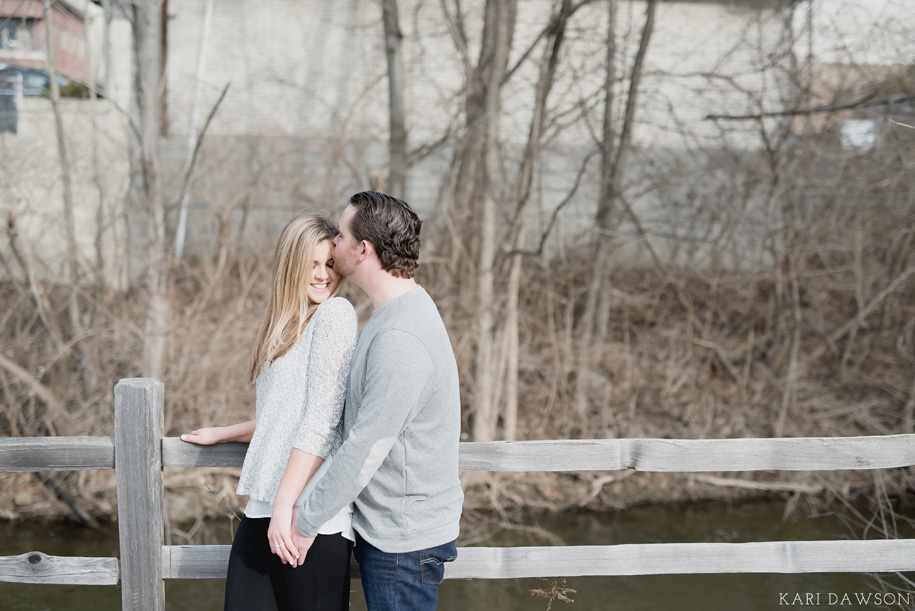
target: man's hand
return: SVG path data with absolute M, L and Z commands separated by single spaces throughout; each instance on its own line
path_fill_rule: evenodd
M 295 524 L 295 512 L 300 511 L 299 507 L 294 508 L 291 530 L 291 538 L 296 548 L 297 558 L 297 563 L 292 565 L 293 567 L 300 566 L 303 564 L 308 551 L 313 544 L 315 539 L 314 537 L 306 537 L 299 532 Z
M 315 538 L 313 537 L 306 537 L 302 535 L 293 527 L 292 538 L 297 549 L 298 556 L 296 564 L 293 564 L 294 567 L 301 566 L 304 562 L 308 551 L 314 542 Z

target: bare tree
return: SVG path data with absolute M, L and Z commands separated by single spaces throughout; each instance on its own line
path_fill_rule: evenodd
M 57 77 L 55 43 L 55 28 L 51 0 L 43 0 L 44 19 L 47 30 L 47 49 L 50 86 L 49 96 L 55 121 L 58 150 L 63 190 L 64 218 L 69 278 L 71 285 L 69 304 L 70 321 L 73 335 L 78 335 L 81 325 L 78 298 L 78 286 L 80 282 L 79 257 L 76 238 L 71 164 L 67 147 L 67 141 L 60 106 L 60 91 Z
M 460 54 L 465 73 L 465 132 L 455 153 L 453 191 L 448 197 L 453 226 L 467 229 L 456 235 L 451 255 L 451 268 L 458 270 L 476 267 L 475 312 L 474 414 L 472 432 L 475 440 L 484 441 L 493 439 L 495 372 L 495 288 L 494 265 L 497 247 L 497 202 L 499 198 L 500 154 L 499 124 L 502 105 L 502 88 L 507 72 L 517 13 L 517 0 L 487 0 L 485 7 L 482 41 L 478 61 L 474 64 L 470 60 L 461 4 L 458 0 L 453 15 L 443 0 L 443 6 L 454 42 Z
M 588 408 L 588 387 L 590 372 L 595 364 L 596 354 L 606 341 L 610 288 L 610 258 L 614 245 L 611 236 L 615 210 L 622 187 L 621 183 L 632 143 L 632 136 L 638 105 L 639 86 L 654 25 L 657 0 L 648 0 L 639 46 L 629 77 L 628 92 L 618 140 L 616 136 L 616 121 L 612 111 L 616 101 L 617 34 L 616 29 L 617 0 L 608 0 L 607 52 L 605 74 L 605 93 L 601 150 L 601 189 L 595 216 L 590 278 L 585 296 L 585 307 L 578 325 L 578 357 L 574 403 L 576 416 L 582 421 L 586 416 Z
M 505 307 L 503 332 L 505 336 L 503 355 L 505 366 L 497 369 L 505 372 L 505 399 L 502 413 L 504 425 L 502 438 L 514 441 L 517 430 L 517 417 L 519 401 L 518 386 L 519 360 L 520 356 L 519 325 L 520 311 L 519 298 L 522 278 L 523 252 L 526 235 L 527 217 L 534 175 L 542 153 L 542 140 L 548 111 L 547 102 L 554 83 L 569 20 L 586 2 L 574 3 L 570 0 L 561 0 L 546 29 L 547 35 L 544 52 L 540 64 L 539 77 L 534 91 L 535 99 L 528 138 L 519 168 L 517 181 L 510 200 L 514 208 L 511 220 L 511 229 L 507 242 L 513 255 L 509 257 L 507 299 Z M 489 428 L 494 436 L 496 422 L 494 417 L 489 424 Z
M 168 287 L 168 260 L 165 220 L 165 209 L 159 149 L 159 139 L 162 127 L 162 110 L 161 97 L 164 91 L 162 67 L 162 16 L 163 0 L 137 0 L 126 7 L 132 23 L 135 79 L 133 88 L 130 151 L 132 192 L 130 196 L 131 216 L 135 215 L 144 228 L 142 251 L 145 255 L 145 286 L 148 299 L 144 327 L 143 376 L 160 378 L 164 375 L 169 316 Z
M 406 184 L 406 176 L 409 165 L 407 146 L 407 134 L 405 114 L 404 87 L 405 87 L 402 45 L 403 36 L 400 26 L 399 13 L 397 0 L 383 0 L 382 4 L 385 47 L 388 71 L 389 107 L 389 159 L 390 169 L 386 189 L 391 195 L 401 198 L 405 196 Z

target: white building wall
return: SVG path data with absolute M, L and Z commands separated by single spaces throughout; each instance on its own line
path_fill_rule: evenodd
M 386 71 L 380 4 L 363 0 L 215 0 L 203 80 L 198 129 L 228 82 L 231 88 L 209 127 L 191 190 L 192 200 L 189 252 L 196 244 L 206 252 L 220 238 L 216 217 L 234 223 L 250 209 L 247 230 L 258 244 L 271 242 L 277 223 L 302 206 L 335 214 L 345 197 L 385 172 L 388 124 Z M 704 120 L 707 114 L 777 109 L 784 94 L 784 64 L 760 76 L 758 66 L 774 62 L 767 54 L 784 33 L 784 16 L 751 2 L 660 2 L 641 94 L 635 144 L 641 149 L 683 150 L 726 143 L 752 149 L 757 143 L 755 132 Z M 88 102 L 64 102 L 68 139 L 73 152 L 80 255 L 90 269 L 101 251 L 109 282 L 123 283 L 123 225 L 120 212 L 127 186 L 127 128 L 123 112 L 129 107 L 132 67 L 129 22 L 117 18 L 112 25 L 112 60 L 107 101 L 96 105 L 102 127 L 93 141 Z M 594 148 L 593 133 L 600 130 L 607 16 L 604 2 L 584 7 L 570 23 L 563 63 L 548 104 L 563 116 L 558 133 L 551 136 L 535 191 L 535 208 L 545 220 L 574 180 L 583 151 Z M 29 99 L 24 105 L 19 136 L 0 135 L 3 169 L 2 212 L 14 214 L 24 243 L 46 261 L 49 275 L 62 274 L 65 254 L 60 173 L 52 118 L 47 100 Z M 411 149 L 459 133 L 465 70 L 438 2 L 400 0 Z M 170 137 L 163 141 L 164 174 L 169 197 L 176 196 L 186 159 L 205 0 L 185 0 L 168 4 L 167 106 Z M 508 172 L 527 136 L 542 42 L 505 87 L 502 128 Z M 619 4 L 619 81 L 616 116 L 622 117 L 629 71 L 644 18 L 645 3 L 636 0 Z M 451 153 L 447 146 L 412 169 L 407 199 L 427 212 L 434 203 Z M 551 5 L 547 0 L 521 0 L 511 65 L 531 47 L 546 23 Z M 593 171 L 586 176 L 562 233 L 584 230 L 599 182 Z M 484 0 L 463 2 L 471 63 L 478 60 Z M 101 22 L 94 20 L 90 42 L 98 40 Z M 711 80 L 702 75 L 713 72 L 724 77 Z M 95 167 L 104 168 L 99 181 Z
M 226 0 L 214 3 L 201 108 L 210 109 L 226 83 L 233 83 L 210 129 L 211 133 L 295 135 L 345 132 L 384 139 L 387 133 L 387 85 L 380 3 L 361 0 L 295 2 L 291 0 Z M 652 146 L 685 146 L 669 116 L 704 142 L 715 143 L 720 131 L 705 115 L 757 111 L 761 107 L 777 109 L 784 97 L 786 58 L 770 57 L 785 32 L 787 13 L 769 8 L 774 2 L 660 2 L 645 73 L 637 143 Z M 400 0 L 406 73 L 408 124 L 412 144 L 438 140 L 458 118 L 465 72 L 439 3 Z M 603 2 L 582 9 L 570 25 L 566 56 L 576 63 L 562 66 L 550 103 L 571 109 L 587 99 L 596 108 L 602 85 L 607 16 Z M 172 134 L 186 132 L 191 109 L 205 0 L 187 0 L 170 5 L 168 64 L 168 103 Z M 526 138 L 539 58 L 544 50 L 541 43 L 505 89 L 505 140 L 520 143 Z M 627 75 L 634 57 L 645 12 L 644 1 L 620 2 L 617 30 L 620 44 L 618 74 Z M 547 22 L 552 3 L 548 0 L 521 0 L 511 64 L 528 48 Z M 464 2 L 470 61 L 477 62 L 484 1 Z M 584 127 L 565 132 L 561 140 L 571 144 L 588 134 Z M 620 117 L 627 87 L 625 78 L 619 87 Z M 702 76 L 714 71 L 719 78 Z
M 222 0 L 214 3 L 200 105 L 202 117 L 212 108 L 226 84 L 232 84 L 210 128 L 210 133 L 224 135 L 298 135 L 375 127 L 383 111 L 371 108 L 382 102 L 386 110 L 385 62 L 381 40 L 379 4 L 370 2 L 318 0 L 299 2 L 291 0 Z M 168 105 L 171 133 L 186 133 L 192 109 L 205 0 L 188 0 L 170 5 L 168 41 Z
M 674 148 L 735 148 L 757 149 L 761 144 L 758 124 L 752 121 L 728 122 L 709 120 L 708 115 L 749 115 L 783 110 L 790 104 L 791 86 L 789 79 L 791 72 L 790 12 L 787 3 L 765 2 L 662 2 L 658 4 L 657 22 L 646 64 L 646 75 L 641 96 L 641 117 L 635 139 L 640 146 Z
M 303 206 L 334 213 L 348 195 L 386 174 L 388 126 L 387 70 L 380 3 L 361 0 L 258 1 L 226 0 L 214 3 L 200 111 L 201 122 L 228 81 L 231 87 L 207 133 L 207 155 L 232 148 L 223 138 L 259 139 L 259 163 L 269 163 L 251 197 L 265 235 L 270 235 L 276 220 Z M 775 0 L 678 0 L 659 2 L 641 87 L 633 143 L 643 154 L 634 156 L 625 180 L 631 185 L 647 180 L 641 170 L 653 149 L 667 159 L 707 148 L 753 151 L 760 147 L 759 123 L 711 121 L 709 114 L 748 114 L 782 109 L 790 93 L 787 27 L 790 23 L 789 4 Z M 400 0 L 409 147 L 413 149 L 445 139 L 444 148 L 413 166 L 409 174 L 407 198 L 427 219 L 433 211 L 450 161 L 451 147 L 461 130 L 465 68 L 439 1 Z M 541 229 L 573 183 L 583 157 L 596 147 L 595 136 L 601 129 L 608 15 L 606 2 L 584 6 L 569 23 L 562 60 L 548 104 L 559 122 L 550 125 L 535 193 L 533 233 Z M 529 55 L 504 87 L 501 132 L 508 185 L 528 134 L 540 61 L 546 51 L 541 35 L 555 3 L 548 0 L 520 0 L 510 67 Z M 171 156 L 179 166 L 192 110 L 205 0 L 187 0 L 170 5 L 168 60 L 168 104 Z M 615 118 L 622 121 L 631 71 L 645 18 L 646 2 L 633 0 L 618 2 Z M 212 243 L 215 233 L 203 220 L 217 206 L 233 206 L 233 193 L 255 179 L 240 165 L 224 184 L 199 179 L 191 188 L 197 212 L 194 239 Z M 574 234 L 589 229 L 599 186 L 596 163 L 591 165 L 556 234 Z M 462 1 L 469 63 L 478 62 L 485 0 Z M 678 221 L 661 208 L 661 195 L 640 198 L 633 204 L 652 228 Z M 694 192 L 697 175 L 684 175 L 678 188 Z
M 78 263 L 83 281 L 94 282 L 101 278 L 110 285 L 123 287 L 126 280 L 125 255 L 127 247 L 122 205 L 127 188 L 126 123 L 124 116 L 103 101 L 65 100 L 60 105 L 67 149 L 72 166 L 72 178 L 74 229 L 78 252 Z M 15 227 L 17 247 L 22 258 L 35 276 L 49 281 L 69 281 L 67 233 L 61 169 L 54 118 L 49 100 L 41 98 L 25 98 L 19 114 L 19 134 L 0 133 L 0 150 L 2 185 L 0 189 L 0 212 L 4 225 L 11 223 Z M 22 277 L 26 274 L 13 254 L 9 240 L 5 238 L 0 244 L 0 253 L 16 275 Z

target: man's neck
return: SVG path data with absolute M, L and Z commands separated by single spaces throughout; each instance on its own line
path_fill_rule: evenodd
M 378 277 L 376 281 L 369 286 L 365 286 L 361 287 L 368 295 L 372 301 L 375 310 L 391 299 L 401 296 L 413 290 L 417 285 L 416 280 L 412 278 L 408 279 L 395 277 L 386 273 Z

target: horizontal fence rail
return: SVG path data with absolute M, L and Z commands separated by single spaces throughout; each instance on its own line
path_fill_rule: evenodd
M 915 570 L 915 539 L 888 539 L 863 541 L 795 541 L 728 543 L 627 544 L 596 546 L 458 547 L 458 559 L 446 565 L 445 579 L 495 579 L 547 577 L 662 575 L 668 574 L 825 573 L 853 573 L 905 572 Z M 119 567 L 117 558 L 65 557 L 49 556 L 39 552 L 31 552 L 18 556 L 0 558 L 0 582 L 37 584 L 82 585 L 116 585 L 119 580 Z M 226 545 L 162 546 L 162 575 L 164 579 L 222 579 L 226 577 L 230 546 Z M 358 566 L 353 560 L 350 572 L 355 579 L 359 577 Z
M 461 443 L 461 470 L 518 471 L 544 471 L 631 470 L 646 472 L 701 472 L 773 470 L 786 471 L 855 470 L 903 467 L 915 464 L 915 435 L 893 435 L 877 437 L 816 438 L 758 438 L 693 440 L 683 439 L 627 439 Z
M 495 548 L 462 548 L 464 556 L 451 573 L 446 568 L 446 577 L 495 579 L 528 577 L 617 576 L 679 574 L 869 572 L 891 572 L 912 570 L 914 564 L 915 540 L 874 540 L 870 541 L 812 541 L 721 543 L 627 544 L 600 546 L 530 547 Z
M 0 438 L 0 472 L 35 472 L 115 469 L 114 437 L 29 437 L 27 438 Z
M 890 572 L 915 570 L 915 540 L 902 539 L 892 540 L 883 539 L 866 541 L 799 541 L 732 543 L 623 544 L 599 546 L 498 547 L 460 547 L 456 561 L 446 564 L 445 579 L 496 579 L 542 577 L 662 575 L 667 574 L 798 573 Z M 165 578 L 195 579 L 225 578 L 230 546 L 226 545 L 166 546 L 162 551 Z M 354 563 L 354 576 L 358 576 L 358 566 Z
M 121 558 L 56 557 L 37 552 L 0 558 L 0 582 L 50 584 L 97 585 L 121 584 L 124 609 L 164 610 L 163 579 L 225 578 L 230 545 L 164 546 L 162 521 L 163 467 L 239 467 L 243 461 L 248 444 L 234 443 L 198 446 L 162 436 L 164 386 L 154 379 L 121 380 L 115 388 L 115 437 L 0 438 L 0 472 L 18 472 L 116 469 Z M 463 547 L 456 561 L 445 566 L 447 579 L 501 579 L 505 578 L 725 573 L 915 572 L 915 539 L 881 539 L 865 541 L 788 541 L 736 543 L 676 543 L 533 547 Z M 812 471 L 885 469 L 915 466 L 915 434 L 842 438 L 557 440 L 460 444 L 461 471 L 595 471 L 632 470 L 650 472 Z M 358 566 L 352 562 L 352 574 L 358 578 Z
M 119 580 L 118 558 L 86 557 L 64 557 L 50 556 L 40 552 L 29 552 L 18 556 L 0 557 L 0 582 L 33 584 L 78 585 L 117 585 Z
M 915 434 L 850 437 L 708 439 L 702 440 L 641 438 L 597 440 L 557 440 L 502 442 L 465 442 L 460 444 L 460 469 L 466 471 L 527 472 L 547 472 L 613 470 L 629 470 L 652 472 L 816 471 L 889 469 L 915 465 Z M 0 438 L 0 472 L 45 471 L 60 471 L 114 468 L 114 438 L 100 437 Z M 241 467 L 248 444 L 228 443 L 211 446 L 198 446 L 181 441 L 177 436 L 161 439 L 163 467 Z

